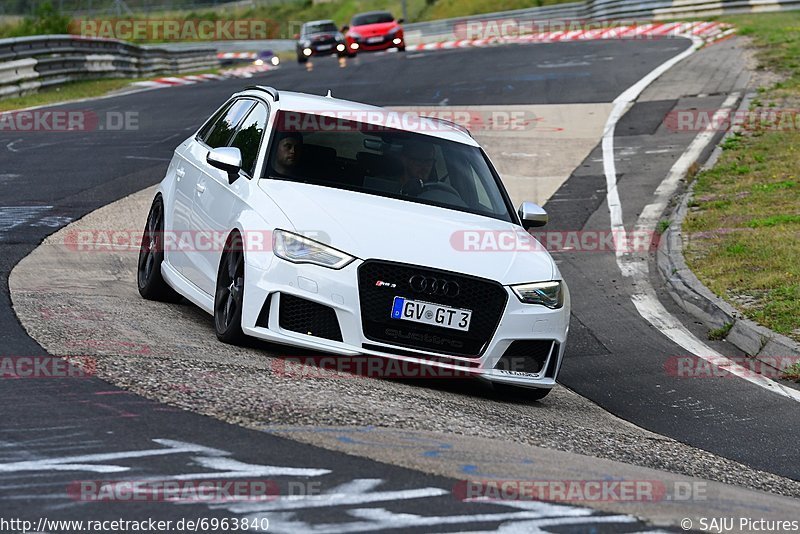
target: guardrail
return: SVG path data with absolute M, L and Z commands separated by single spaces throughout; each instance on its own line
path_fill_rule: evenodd
M 219 65 L 215 48 L 198 48 L 178 50 L 168 50 L 156 47 L 142 47 L 122 41 L 107 39 L 89 39 L 71 35 L 53 35 L 4 39 L 0 39 L 0 98 L 30 93 L 42 88 L 84 79 L 123 77 L 146 77 L 164 73 L 180 73 L 215 68 Z
M 518 22 L 553 20 L 655 20 L 710 17 L 728 14 L 794 10 L 800 9 L 800 0 L 603 0 L 588 0 L 584 2 L 575 2 L 539 7 L 416 23 L 411 23 L 404 26 L 408 39 L 423 42 L 433 41 L 445 35 L 458 37 L 456 30 L 470 22 L 487 22 L 513 19 Z

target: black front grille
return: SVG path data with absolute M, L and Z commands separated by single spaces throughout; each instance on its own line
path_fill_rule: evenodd
M 327 306 L 281 292 L 279 310 L 279 326 L 283 329 L 322 338 L 338 341 L 343 341 L 339 323 L 334 310 Z
M 511 343 L 495 366 L 495 369 L 529 373 L 539 373 L 544 366 L 551 351 L 554 342 L 551 340 L 516 340 Z
M 475 277 L 404 264 L 373 260 L 368 260 L 359 267 L 359 291 L 364 335 L 369 339 L 395 345 L 466 357 L 479 357 L 490 341 L 498 325 L 507 301 L 507 292 L 499 283 Z M 469 329 L 465 332 L 443 327 L 423 324 L 391 318 L 391 312 L 395 296 L 473 311 Z M 412 277 L 418 282 L 421 276 L 448 283 L 449 290 L 442 290 L 433 292 L 421 291 L 419 283 L 412 284 Z M 457 291 L 452 289 L 454 283 Z

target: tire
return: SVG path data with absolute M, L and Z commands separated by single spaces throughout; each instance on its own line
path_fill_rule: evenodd
M 406 51 L 406 47 L 404 46 L 397 48 L 399 52 L 404 52 Z
M 144 232 L 137 265 L 137 285 L 140 295 L 145 299 L 164 302 L 179 302 L 182 297 L 165 282 L 160 269 L 164 259 L 164 210 L 162 196 L 157 196 L 151 206 Z
M 244 296 L 244 253 L 241 236 L 235 232 L 229 239 L 220 263 L 217 280 L 214 304 L 214 322 L 217 339 L 225 343 L 235 345 L 241 344 L 245 337 L 241 327 Z
M 307 62 L 308 58 L 307 57 L 298 55 L 297 58 L 297 60 L 299 64 L 303 64 Z
M 551 389 L 535 388 L 528 388 L 503 384 L 493 384 L 493 387 L 496 393 L 500 396 L 510 400 L 525 401 L 538 401 L 544 399 L 551 391 Z

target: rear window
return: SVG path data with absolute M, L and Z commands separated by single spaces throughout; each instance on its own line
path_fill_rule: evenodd
M 513 222 L 513 209 L 499 179 L 480 148 L 428 135 L 350 120 L 312 114 L 282 111 L 277 116 L 264 176 L 269 179 L 295 181 L 417 203 L 427 204 Z M 426 127 L 443 127 L 429 121 L 425 121 Z
M 389 12 L 381 12 L 379 13 L 369 13 L 357 15 L 352 19 L 351 24 L 353 26 L 357 26 L 373 24 L 394 22 L 394 18 Z

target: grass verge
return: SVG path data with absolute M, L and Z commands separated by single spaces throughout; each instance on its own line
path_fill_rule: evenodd
M 113 78 L 108 79 L 77 81 L 46 89 L 30 94 L 18 97 L 14 97 L 0 100 L 0 112 L 4 112 L 32 107 L 48 105 L 75 100 L 100 97 L 124 88 L 137 81 L 143 81 L 156 78 Z M 219 73 L 218 69 L 182 73 L 180 76 L 195 75 L 213 73 Z
M 51 104 L 72 100 L 97 97 L 105 95 L 113 91 L 121 89 L 127 86 L 132 82 L 138 80 L 123 78 L 109 79 L 71 82 L 60 86 L 44 89 L 36 93 L 0 100 L 0 111 L 7 111 Z
M 688 265 L 703 283 L 718 295 L 726 299 L 748 317 L 769 328 L 800 341 L 800 198 L 800 52 L 800 12 L 734 16 L 722 19 L 737 25 L 740 34 L 751 37 L 757 49 L 758 67 L 780 73 L 785 79 L 771 87 L 761 89 L 750 110 L 777 110 L 778 114 L 749 124 L 743 132 L 730 137 L 723 143 L 723 152 L 716 166 L 697 175 L 693 201 L 683 227 L 687 240 L 685 252 Z
M 376 10 L 388 10 L 398 18 L 403 16 L 403 0 L 334 0 L 327 2 L 313 2 L 309 0 L 293 0 L 288 2 L 263 4 L 250 8 L 215 10 L 153 12 L 145 14 L 138 13 L 124 18 L 145 19 L 210 20 L 253 19 L 270 21 L 276 23 L 278 33 L 270 38 L 292 38 L 292 34 L 299 30 L 300 24 L 306 21 L 320 19 L 332 19 L 340 26 L 349 22 L 355 13 Z M 406 0 L 406 22 L 419 22 L 564 3 L 575 0 Z M 70 21 L 60 15 L 46 3 L 37 11 L 36 16 L 0 24 L 0 38 L 47 33 L 69 33 Z

